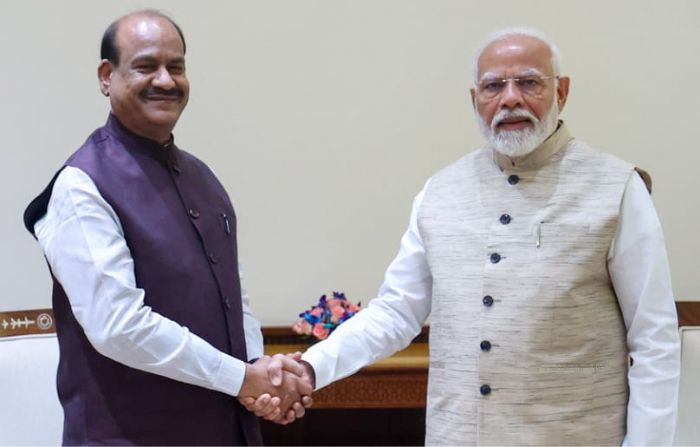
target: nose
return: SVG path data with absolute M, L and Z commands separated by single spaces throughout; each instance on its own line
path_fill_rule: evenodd
M 501 96 L 501 107 L 514 108 L 519 107 L 523 105 L 523 98 L 522 93 L 518 87 L 512 79 L 509 79 L 506 84 Z
M 176 85 L 171 75 L 165 66 L 161 66 L 156 73 L 152 81 L 152 85 L 155 87 L 158 87 L 162 89 L 167 90 L 174 88 Z

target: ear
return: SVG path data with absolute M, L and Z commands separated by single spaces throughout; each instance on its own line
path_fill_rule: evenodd
M 476 112 L 476 92 L 475 88 L 471 88 L 470 91 L 472 103 L 474 109 Z
M 111 62 L 107 59 L 103 59 L 98 66 L 97 72 L 98 76 L 100 90 L 104 96 L 109 96 L 110 93 L 111 79 L 114 68 Z
M 557 88 L 557 101 L 560 113 L 563 110 L 568 96 L 570 83 L 570 77 L 564 76 L 559 78 Z

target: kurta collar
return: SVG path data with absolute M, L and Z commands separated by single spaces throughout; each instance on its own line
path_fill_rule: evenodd
M 163 144 L 147 138 L 137 135 L 125 127 L 113 113 L 110 112 L 105 128 L 131 149 L 134 149 L 145 154 L 150 157 L 169 165 L 175 165 L 177 157 L 177 148 L 174 143 L 174 136 L 171 134 L 169 141 Z
M 536 168 L 541 166 L 556 154 L 559 154 L 573 138 L 564 122 L 560 120 L 556 131 L 551 135 L 537 148 L 532 152 L 514 162 L 508 157 L 492 149 L 493 160 L 501 170 L 510 170 L 529 169 Z

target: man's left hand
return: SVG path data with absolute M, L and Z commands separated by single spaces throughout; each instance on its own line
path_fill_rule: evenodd
M 305 410 L 313 405 L 313 400 L 310 395 L 314 385 L 313 369 L 308 364 L 300 363 L 301 352 L 285 354 L 275 354 L 268 366 L 268 377 L 271 383 L 276 386 L 282 385 L 291 386 L 298 381 L 297 386 L 304 389 L 299 391 L 302 401 L 292 401 L 265 393 L 257 397 L 240 397 L 239 400 L 244 407 L 258 416 L 281 425 L 286 425 L 305 415 Z M 291 369 L 294 373 L 288 372 Z M 294 363 L 292 367 L 290 361 Z M 302 371 L 300 375 L 296 374 Z

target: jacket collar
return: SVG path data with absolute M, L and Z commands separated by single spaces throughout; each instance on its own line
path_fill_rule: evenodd
M 113 113 L 110 113 L 106 123 L 105 127 L 108 132 L 116 137 L 130 149 L 136 150 L 146 155 L 169 165 L 173 165 L 177 157 L 178 148 L 174 145 L 174 138 L 172 134 L 167 142 L 163 144 L 136 134 L 125 127 Z

